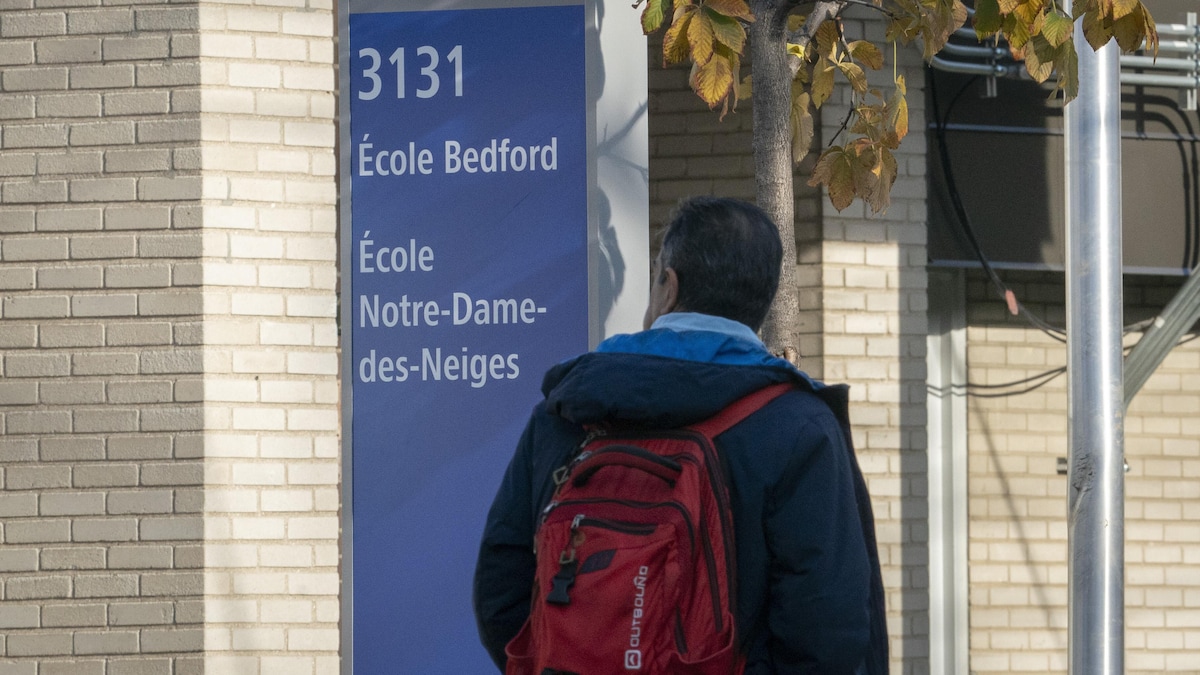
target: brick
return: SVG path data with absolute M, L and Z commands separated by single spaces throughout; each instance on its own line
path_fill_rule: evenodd
M 7 645 L 7 657 L 13 657 L 64 655 L 70 655 L 72 651 L 72 636 L 68 634 L 52 633 L 50 634 L 15 634 L 8 636 Z
M 126 207 L 122 206 L 108 207 L 105 211 L 104 228 L 110 230 L 139 229 L 166 229 L 170 227 L 170 208 L 161 206 L 139 206 Z
M 75 467 L 73 474 L 73 485 L 78 488 L 95 487 L 130 487 L 138 484 L 139 467 L 134 464 L 101 464 L 99 465 L 82 465 Z
M 27 516 L 36 516 L 37 512 L 37 494 L 22 494 L 0 493 L 0 518 L 7 518 Z M 5 450 L 5 458 L 10 456 Z
M 105 662 L 100 660 L 74 660 L 69 662 L 45 662 L 41 668 L 41 675 L 105 675 Z
M 141 640 L 143 651 L 147 653 L 176 652 L 197 652 L 202 650 L 204 645 L 204 632 L 198 629 L 157 630 L 149 629 L 141 631 Z
M 100 604 L 73 604 L 67 605 L 53 605 L 45 606 L 42 611 L 42 619 L 44 627 L 84 627 L 105 626 L 107 619 L 106 605 Z
M 110 624 L 116 626 L 148 626 L 170 624 L 174 619 L 175 615 L 173 602 L 154 602 L 148 601 L 136 603 L 113 603 L 110 607 Z
M 100 173 L 103 169 L 103 157 L 100 152 L 92 151 L 79 151 L 70 153 L 54 152 L 43 152 L 38 155 L 38 174 L 42 176 L 73 174 L 89 174 Z
M 70 597 L 72 584 L 71 578 L 66 576 L 58 576 L 45 575 L 36 577 L 8 577 L 5 584 L 5 600 L 17 600 L 63 598 Z
M 3 305 L 5 316 L 10 319 L 31 318 L 49 318 L 69 316 L 68 296 L 46 295 L 23 296 L 5 298 Z M 15 377 L 21 376 L 10 369 L 8 374 Z
M 173 552 L 170 546 L 122 546 L 113 548 L 109 555 L 109 568 L 114 569 L 155 569 L 170 568 L 173 563 Z
M 32 605 L 9 605 L 0 606 L 0 629 L 35 628 L 39 626 L 39 607 Z
M 142 403 L 166 403 L 172 401 L 172 383 L 165 381 L 139 381 L 137 382 L 114 382 L 107 385 L 107 397 L 110 402 L 119 404 Z
M 33 41 L 10 40 L 0 45 L 0 65 L 4 66 L 23 65 L 28 65 L 33 63 L 35 54 Z
M 130 33 L 134 30 L 134 15 L 131 7 L 121 7 L 112 9 L 90 10 L 76 10 L 70 13 L 67 26 L 68 32 L 72 34 L 96 34 L 117 33 L 121 34 Z
M 74 649 L 76 654 L 86 655 L 103 654 L 129 654 L 138 652 L 139 642 L 139 634 L 135 631 L 121 631 L 110 630 L 101 632 L 91 632 L 81 631 L 74 633 Z
M 103 229 L 103 210 L 96 208 L 72 208 L 40 211 L 37 215 L 37 229 L 44 232 L 51 231 L 82 231 Z
M 24 382 L 0 381 L 0 406 L 32 405 L 38 403 L 38 384 L 34 382 Z
M 142 594 L 146 596 L 155 596 L 178 597 L 204 594 L 204 576 L 199 572 L 187 571 L 189 572 L 155 572 L 142 575 Z
M 116 515 L 121 514 L 155 514 L 172 513 L 173 495 L 170 490 L 140 490 L 138 491 L 130 491 L 112 492 L 108 494 L 107 505 L 108 513 Z
M 71 125 L 69 140 L 70 145 L 75 147 L 84 146 L 128 145 L 133 144 L 135 139 L 135 127 L 133 122 L 109 121 L 102 122 L 76 123 Z M 122 201 L 127 199 L 120 187 L 103 194 L 112 195 L 105 201 Z M 114 185 L 120 184 L 125 179 L 95 179 L 95 183 L 106 181 Z M 72 181 L 73 189 L 77 183 L 81 184 L 85 181 Z
M 142 520 L 140 536 L 143 541 L 195 540 L 204 535 L 203 519 L 197 518 L 173 517 L 171 518 L 146 518 Z
M 0 77 L 0 82 L 5 92 L 66 90 L 68 86 L 68 69 L 61 67 L 29 67 L 27 68 L 5 68 Z
M 167 114 L 170 110 L 170 96 L 168 91 L 132 91 L 105 94 L 103 100 L 105 114 L 110 116 L 126 115 Z
M 173 64 L 138 64 L 136 73 L 137 85 L 141 87 L 150 87 L 195 86 L 201 84 L 199 63 L 180 62 Z
M 138 296 L 134 294 L 108 294 L 106 295 L 77 295 L 71 298 L 71 315 L 79 317 L 137 316 Z
M 67 237 L 54 236 L 50 237 L 42 236 L 43 237 L 31 238 L 9 239 L 4 242 L 3 251 L 3 259 L 10 262 L 23 261 L 65 260 L 67 256 L 68 241 Z
M 43 39 L 35 42 L 37 63 L 64 63 L 75 64 L 100 61 L 101 40 L 91 36 L 59 39 Z
M 133 353 L 101 352 L 92 354 L 84 353 L 72 355 L 70 371 L 74 375 L 101 375 L 136 374 L 138 370 L 138 355 Z
M 94 515 L 99 515 L 105 513 L 105 494 L 97 492 L 67 493 L 54 492 L 41 495 L 40 516 Z
M 6 544 L 34 543 L 66 542 L 70 540 L 70 520 L 63 519 L 50 521 L 36 520 L 24 520 L 7 523 L 4 532 Z
M 12 208 L 0 211 L 0 233 L 9 233 L 32 232 L 34 228 L 34 210 L 17 210 Z
M 0 572 L 11 572 L 34 571 L 38 570 L 38 550 L 33 548 L 23 549 L 17 549 L 6 547 L 0 550 Z
M 39 345 L 44 348 L 83 347 L 96 347 L 104 345 L 104 326 L 99 324 L 57 323 L 42 325 L 39 335 Z
M 137 194 L 137 180 L 133 178 L 100 178 L 96 179 L 75 179 L 70 181 L 70 201 L 75 202 L 94 202 L 135 201 Z M 122 140 L 118 142 L 124 143 L 126 141 Z
M 125 60 L 136 61 L 147 61 L 166 58 L 170 53 L 170 42 L 168 37 L 163 35 L 109 37 L 103 38 L 103 59 L 108 62 Z
M 11 181 L 3 184 L 3 201 L 8 204 L 33 203 L 54 203 L 67 201 L 67 182 L 58 180 L 36 180 L 32 181 Z
M 139 238 L 141 257 L 160 257 L 191 258 L 198 257 L 202 254 L 204 241 L 200 236 L 190 232 L 177 232 L 166 235 L 144 235 Z
M 137 240 L 134 236 L 122 235 L 99 235 L 95 236 L 77 236 L 72 238 L 70 242 L 70 257 L 76 259 L 126 258 L 133 257 L 137 254 Z M 135 190 L 135 185 L 134 179 L 120 179 L 128 181 L 126 189 Z
M 75 89 L 103 89 L 130 88 L 135 85 L 135 70 L 133 64 L 122 64 L 121 63 L 91 66 L 76 66 L 70 69 L 70 88 Z
M 72 536 L 74 541 L 83 542 L 111 542 L 132 541 L 137 538 L 137 521 L 133 519 L 122 519 L 111 518 L 107 519 L 77 519 L 72 522 Z
M 200 28 L 200 14 L 197 7 L 170 8 L 145 7 L 136 9 L 136 25 L 139 30 L 146 31 L 174 31 L 195 30 Z
M 172 455 L 171 437 L 142 434 L 135 437 L 116 437 L 109 439 L 108 446 L 109 458 L 115 460 L 165 459 Z M 133 467 L 133 483 L 122 483 L 126 485 L 135 485 L 137 480 L 136 475 L 136 467 Z M 76 470 L 76 476 L 78 481 L 79 470 Z
M 280 67 L 272 64 L 254 63 L 231 63 L 228 68 L 228 82 L 230 86 L 237 87 L 272 89 L 280 88 L 282 76 Z
M 103 269 L 98 266 L 74 266 L 72 267 L 44 267 L 38 270 L 37 282 L 38 288 L 47 289 L 97 288 L 102 286 L 103 278 Z
M 287 12 L 282 15 L 282 32 L 286 34 L 319 37 L 331 37 L 333 33 L 333 19 L 330 13 L 322 12 Z
M 39 490 L 43 489 L 69 487 L 71 478 L 71 468 L 67 466 L 11 466 L 7 468 L 5 479 L 5 489 L 10 490 Z
M 0 37 L 8 38 L 19 37 L 30 37 L 60 35 L 66 32 L 66 15 L 62 12 L 35 12 L 33 13 L 10 13 L 5 16 L 5 21 L 0 28 Z
M 32 154 L 17 154 L 9 153 L 0 157 L 0 176 L 32 176 L 36 173 L 37 161 L 36 155 Z
M 73 546 L 69 548 L 42 548 L 40 556 L 40 563 L 42 568 L 46 570 L 76 570 L 101 569 L 105 568 L 106 554 L 105 549 L 101 547 L 87 547 Z
M 150 659 L 143 656 L 133 660 L 125 660 L 111 659 L 107 660 L 109 669 L 107 675 L 196 675 L 196 671 L 186 669 L 182 659 L 180 659 L 179 670 L 175 670 L 172 665 L 175 659 Z

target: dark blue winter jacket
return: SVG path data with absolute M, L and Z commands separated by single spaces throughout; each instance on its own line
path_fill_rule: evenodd
M 777 382 L 795 382 L 798 386 L 717 438 L 730 485 L 737 558 L 736 628 L 747 657 L 747 674 L 886 673 L 887 650 L 882 591 L 869 502 L 843 423 L 826 402 L 827 398 L 844 411 L 844 388 L 823 388 L 785 361 L 772 357 L 759 343 L 716 332 L 657 329 L 609 339 L 595 351 L 554 367 L 542 383 L 545 400 L 536 406 L 502 482 L 487 520 L 474 581 L 474 605 L 482 641 L 502 671 L 505 663 L 504 647 L 528 617 L 535 562 L 531 547 L 539 514 L 553 492 L 552 472 L 566 463 L 585 435 L 581 425 L 607 422 L 640 427 L 671 428 L 702 421 L 748 393 Z

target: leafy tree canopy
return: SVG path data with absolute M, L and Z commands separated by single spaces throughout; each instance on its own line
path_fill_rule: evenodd
M 836 81 L 845 80 L 852 90 L 852 109 L 846 142 L 828 147 L 821 153 L 810 178 L 810 185 L 824 185 L 835 208 L 841 210 L 861 198 L 877 213 L 887 208 L 898 167 L 893 153 L 909 130 L 904 76 L 896 75 L 890 93 L 869 87 L 866 71 L 884 68 L 884 52 L 872 42 L 846 39 L 839 20 L 843 11 L 855 5 L 872 7 L 887 22 L 886 39 L 889 44 L 920 43 L 925 60 L 931 59 L 969 18 L 968 8 L 959 0 L 640 0 L 642 29 L 648 34 L 664 29 L 663 52 L 665 64 L 691 62 L 690 84 L 699 97 L 723 115 L 753 93 L 752 78 L 740 76 L 750 25 L 757 21 L 780 22 L 779 48 L 787 51 L 791 80 L 791 108 L 779 112 L 790 117 L 792 162 L 798 162 L 808 154 L 814 130 L 813 112 L 830 99 Z M 1082 17 L 1084 36 L 1095 50 L 1114 40 L 1129 52 L 1144 45 L 1156 53 L 1158 37 L 1153 19 L 1140 0 L 1074 0 L 1069 14 L 1062 0 L 974 0 L 973 27 L 980 40 L 1005 38 L 1015 58 L 1023 61 L 1030 76 L 1040 83 L 1054 76 L 1056 88 L 1068 102 L 1076 96 L 1079 85 L 1073 23 Z

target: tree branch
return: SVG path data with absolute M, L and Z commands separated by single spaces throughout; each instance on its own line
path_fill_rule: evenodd
M 819 0 L 814 6 L 803 26 L 787 36 L 787 43 L 797 44 L 806 50 L 819 28 L 825 21 L 836 18 L 845 7 L 851 4 L 851 0 Z M 801 59 L 791 54 L 788 59 L 788 65 L 793 78 L 802 66 Z

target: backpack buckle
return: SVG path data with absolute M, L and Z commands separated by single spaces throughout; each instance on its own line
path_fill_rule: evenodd
M 565 465 L 559 467 L 552 473 L 552 477 L 555 487 L 557 488 L 563 485 L 567 480 L 569 476 L 569 467 Z

